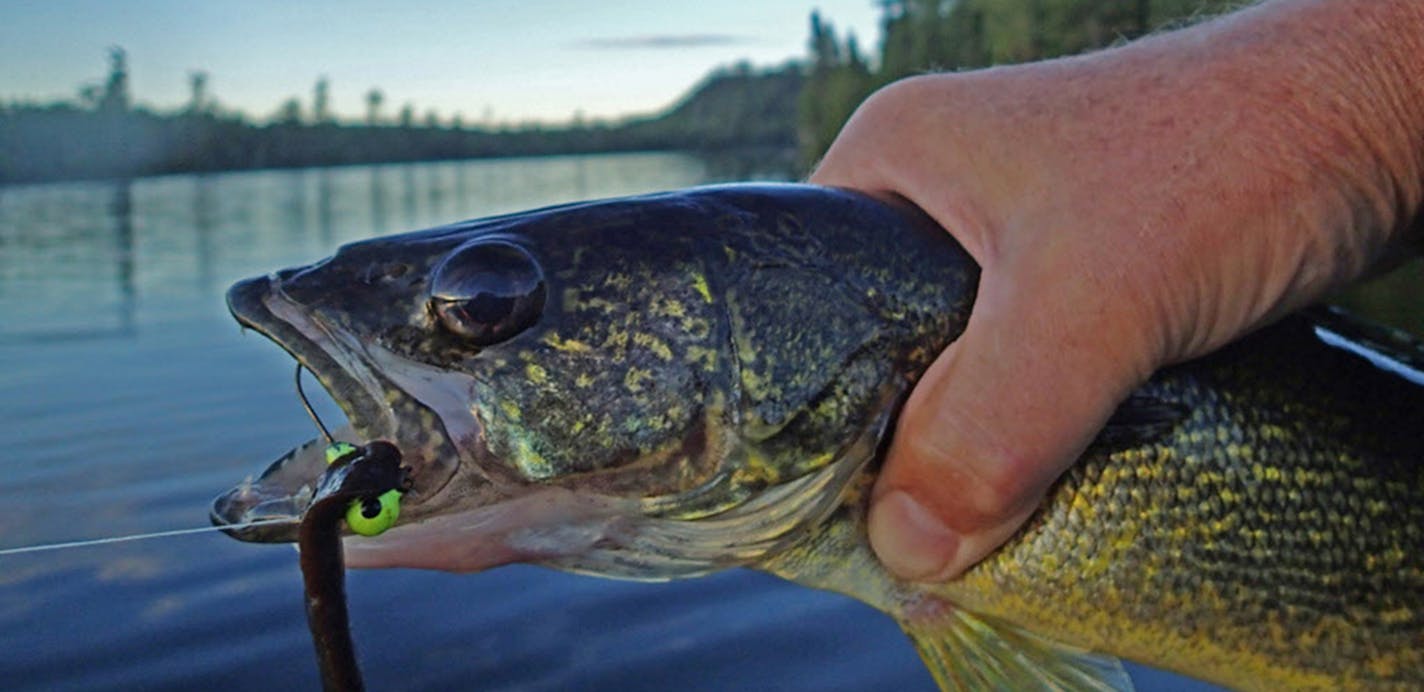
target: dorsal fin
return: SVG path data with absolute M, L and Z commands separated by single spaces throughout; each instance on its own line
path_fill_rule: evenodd
M 927 667 L 942 690 L 1043 690 L 1088 691 L 1133 690 L 1132 682 L 1118 659 L 1055 642 L 1005 623 L 993 622 L 952 606 L 932 618 L 911 623 L 901 622 Z

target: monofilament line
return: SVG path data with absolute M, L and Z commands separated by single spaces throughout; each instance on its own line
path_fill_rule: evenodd
M 93 546 L 173 536 L 177 536 L 223 530 L 234 530 L 260 526 L 280 524 L 295 524 L 293 519 L 266 519 L 237 524 L 192 528 L 104 538 L 0 549 L 0 556 Z

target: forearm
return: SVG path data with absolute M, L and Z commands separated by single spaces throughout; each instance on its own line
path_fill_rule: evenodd
M 1141 48 L 1177 53 L 1180 62 L 1199 61 L 1200 86 L 1219 93 L 1185 95 L 1189 99 L 1203 98 L 1197 110 L 1219 108 L 1252 138 L 1230 138 L 1248 148 L 1243 154 L 1258 157 L 1254 163 L 1279 175 L 1278 187 L 1264 192 L 1279 194 L 1287 204 L 1317 203 L 1301 221 L 1324 225 L 1339 246 L 1342 272 L 1354 276 L 1389 248 L 1405 240 L 1418 242 L 1418 212 L 1424 200 L 1424 4 L 1415 0 L 1273 0 L 1224 19 L 1199 35 L 1188 32 L 1163 37 L 1160 48 L 1149 41 Z M 1179 74 L 1192 74 L 1181 64 Z
M 1225 271 L 1226 278 L 1200 282 L 1210 290 L 1255 289 L 1260 294 L 1249 300 L 1184 298 L 1220 310 L 1166 338 L 1178 347 L 1167 359 L 1188 358 L 1216 347 L 1234 334 L 1234 325 L 1251 326 L 1308 303 L 1358 277 L 1386 257 L 1396 259 L 1420 248 L 1419 212 L 1424 195 L 1424 4 L 1413 0 L 1275 0 L 1195 29 L 1153 39 L 1104 57 L 1105 69 L 1153 74 L 1168 85 L 1158 93 L 1140 84 L 1140 106 L 1159 119 L 1175 120 L 1196 130 L 1160 133 L 1166 147 L 1186 139 L 1204 160 L 1198 175 L 1182 174 L 1180 204 L 1216 205 L 1221 218 L 1257 218 L 1260 223 L 1197 229 L 1184 239 L 1186 260 L 1218 264 L 1201 271 Z M 1235 284 L 1230 277 L 1261 276 L 1259 283 Z M 1159 219 L 1161 228 L 1171 228 L 1171 219 Z

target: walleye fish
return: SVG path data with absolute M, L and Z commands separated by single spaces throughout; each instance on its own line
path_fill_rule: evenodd
M 800 185 L 730 185 L 554 207 L 352 243 L 321 262 L 241 282 L 227 296 L 238 322 L 269 336 L 315 374 L 349 417 L 352 440 L 388 439 L 400 448 L 412 484 L 395 527 L 378 537 L 345 539 L 347 565 L 477 571 L 516 561 L 611 577 L 667 580 L 743 565 L 860 599 L 899 621 L 942 688 L 1105 688 L 1127 685 L 1115 657 L 1125 657 L 1241 689 L 1424 688 L 1424 348 L 1407 337 L 1323 309 L 1291 316 L 1207 358 L 1163 370 L 1134 393 L 1016 537 L 958 579 L 944 584 L 908 583 L 886 573 L 869 550 L 864 524 L 868 494 L 896 409 L 933 358 L 963 330 L 974 301 L 980 270 L 950 236 L 920 212 L 848 191 Z M 294 523 L 233 530 L 244 541 L 290 541 L 324 464 L 315 440 L 215 501 L 212 518 L 221 525 L 286 516 Z

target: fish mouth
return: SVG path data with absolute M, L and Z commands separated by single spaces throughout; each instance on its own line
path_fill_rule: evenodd
M 398 420 L 386 400 L 397 390 L 375 371 L 360 344 L 287 295 L 282 288 L 283 280 L 301 270 L 290 270 L 237 282 L 227 293 L 228 309 L 241 325 L 266 337 L 296 359 L 299 366 L 309 370 L 345 414 L 350 425 L 333 432 L 333 438 L 358 444 L 375 439 L 386 439 L 398 444 Z M 313 489 L 326 467 L 326 440 L 318 438 L 301 445 L 280 457 L 255 479 L 250 478 L 214 499 L 210 511 L 210 521 L 238 540 L 257 542 L 296 542 L 300 520 L 312 498 Z M 404 465 L 410 468 L 414 486 L 406 502 L 417 502 L 439 490 L 453 473 L 433 455 L 420 455 L 419 450 L 402 449 Z
M 325 440 L 318 438 L 296 447 L 275 461 L 257 478 L 249 477 L 240 484 L 215 498 L 210 509 L 210 521 L 232 537 L 249 542 L 272 543 L 297 541 L 300 519 L 313 497 L 315 481 L 325 469 Z M 335 437 L 354 439 L 349 428 L 343 428 Z
M 394 434 L 396 425 L 389 408 L 383 405 L 383 392 L 388 389 L 368 365 L 357 344 L 321 321 L 302 305 L 288 296 L 282 287 L 283 280 L 289 276 L 290 271 L 246 280 L 235 284 L 227 294 L 229 310 L 243 327 L 252 329 L 272 341 L 296 359 L 301 366 L 312 372 L 342 410 L 357 435 L 371 438 Z

